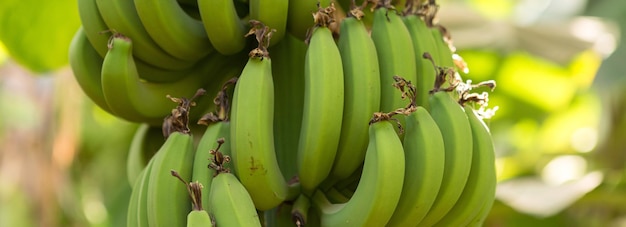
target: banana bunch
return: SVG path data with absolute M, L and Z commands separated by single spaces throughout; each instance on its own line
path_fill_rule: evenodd
M 485 121 L 494 113 L 488 106 L 488 91 L 496 88 L 493 80 L 475 84 L 460 77 L 469 68 L 456 52 L 446 28 L 436 22 L 438 6 L 435 1 L 411 0 L 393 2 L 389 0 L 337 0 L 337 4 L 327 0 L 78 0 L 81 24 L 70 46 L 70 64 L 77 81 L 88 97 L 102 109 L 122 119 L 140 124 L 132 140 L 126 165 L 132 192 L 128 206 L 127 226 L 409 226 L 480 226 L 491 209 L 496 187 L 494 144 Z M 216 94 L 212 100 L 204 94 Z

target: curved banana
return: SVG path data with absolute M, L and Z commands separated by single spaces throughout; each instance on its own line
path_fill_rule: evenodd
M 212 181 L 209 197 L 210 210 L 215 218 L 216 226 L 241 226 L 252 227 L 256 226 L 260 227 L 261 223 L 258 215 L 255 209 L 255 205 L 248 190 L 242 184 L 234 175 L 228 172 L 219 172 Z
M 394 76 L 400 76 L 411 82 L 417 83 L 416 70 L 416 62 L 411 35 L 402 21 L 401 17 L 394 11 L 389 8 L 389 0 L 383 0 L 378 3 L 377 8 L 374 13 L 374 19 L 371 30 L 371 36 L 377 51 L 380 69 L 381 97 L 380 111 L 385 112 L 393 111 L 399 108 L 407 107 L 408 101 L 402 99 L 398 92 L 392 85 L 394 82 Z M 404 116 L 397 116 L 399 121 L 404 124 Z
M 288 187 L 278 165 L 275 152 L 273 133 L 274 91 L 272 75 L 271 59 L 266 51 L 257 48 L 252 51 L 249 59 L 239 77 L 234 90 L 231 113 L 231 150 L 235 173 L 250 194 L 255 206 L 259 210 L 268 210 L 283 202 L 288 196 Z M 263 34 L 257 39 L 265 39 Z M 251 55 L 258 52 L 262 55 Z
M 473 141 L 473 151 L 471 167 L 466 185 L 462 194 L 454 206 L 435 226 L 467 226 L 473 218 L 477 216 L 480 211 L 479 207 L 486 203 L 492 203 L 495 197 L 496 178 L 495 167 L 495 151 L 491 135 L 488 128 L 485 124 L 477 115 L 474 110 L 469 104 L 464 107 L 471 128 Z
M 432 117 L 438 125 L 444 140 L 445 156 L 445 167 L 443 179 L 439 192 L 435 201 L 428 213 L 419 224 L 419 226 L 431 226 L 440 220 L 446 213 L 452 209 L 454 205 L 461 195 L 468 178 L 471 166 L 472 158 L 472 132 L 467 118 L 462 107 L 445 91 L 436 91 L 430 98 L 430 112 Z
M 304 90 L 304 78 L 302 74 L 304 71 L 304 64 L 307 47 L 305 43 L 289 33 L 287 33 L 281 42 L 269 49 L 272 54 L 272 69 L 274 88 L 274 131 L 275 149 L 277 160 L 284 177 L 290 179 L 297 175 L 298 170 L 297 163 L 297 152 L 300 133 L 303 110 Z
M 105 99 L 109 107 L 116 116 L 134 122 L 144 122 L 153 125 L 158 125 L 162 122 L 163 118 L 169 114 L 172 108 L 172 102 L 165 97 L 168 95 L 179 97 L 191 97 L 198 88 L 205 87 L 206 83 L 211 71 L 223 66 L 223 62 L 229 60 L 216 55 L 211 57 L 205 64 L 201 64 L 194 70 L 193 75 L 189 75 L 178 81 L 170 83 L 153 83 L 142 81 L 139 76 L 132 52 L 134 44 L 129 38 L 119 33 L 115 33 L 112 38 L 110 48 L 103 61 L 101 76 L 102 88 Z M 197 102 L 200 109 L 211 104 L 208 100 Z M 206 87 L 209 92 L 214 91 L 213 89 Z M 223 75 L 218 75 L 213 78 L 219 78 Z
M 107 112 L 111 113 L 113 112 L 106 102 L 101 85 L 100 74 L 103 62 L 103 59 L 91 45 L 88 40 L 83 28 L 81 26 L 77 31 L 72 40 L 69 47 L 69 63 L 75 78 L 84 93 L 98 106 Z
M 322 191 L 318 190 L 311 198 L 315 208 L 317 208 L 321 217 L 322 226 L 384 226 L 391 217 L 400 198 L 404 176 L 404 170 L 405 166 L 404 153 L 401 142 L 396 132 L 392 123 L 386 120 L 380 121 L 373 121 L 369 128 L 369 139 L 362 177 L 354 194 L 348 202 L 343 204 L 331 204 L 324 195 Z
M 193 165 L 193 160 L 195 151 L 192 136 L 183 132 L 175 131 L 168 136 L 165 142 L 155 155 L 148 181 L 147 202 L 148 222 L 150 226 L 185 226 L 186 222 L 186 217 L 191 210 L 191 201 L 186 190 L 178 185 L 175 178 L 172 178 L 170 170 L 177 170 L 182 179 L 190 181 Z
M 191 61 L 196 61 L 213 52 L 213 47 L 208 39 L 202 21 L 197 20 L 188 15 L 181 7 L 176 0 L 134 0 L 134 5 L 138 15 L 146 31 L 159 46 L 168 53 L 180 59 Z
M 296 37 L 301 40 L 306 40 L 308 32 L 315 24 L 311 14 L 318 10 L 318 2 L 320 7 L 325 7 L 330 5 L 331 0 L 289 0 L 289 5 L 287 23 L 287 31 Z
M 315 21 L 318 26 L 312 32 L 306 53 L 304 77 L 304 98 L 303 115 L 298 148 L 298 174 L 302 190 L 307 195 L 311 196 L 320 183 L 326 179 L 330 172 L 335 157 L 341 131 L 344 100 L 344 79 L 341 56 L 337 46 L 334 41 L 332 33 L 328 27 L 329 21 Z M 333 4 L 327 8 L 319 8 L 317 19 L 332 18 Z
M 197 0 L 198 8 L 207 35 L 213 47 L 220 53 L 226 55 L 234 54 L 243 50 L 246 44 L 245 33 L 246 35 L 245 24 L 241 20 L 237 13 L 234 2 L 236 0 Z
M 372 113 L 379 111 L 381 91 L 380 76 L 376 48 L 364 24 L 357 15 L 363 14 L 361 9 L 356 7 L 351 10 L 352 14 L 341 21 L 340 29 L 341 34 L 337 44 L 342 60 L 344 79 L 344 95 L 343 116 L 340 137 L 333 166 L 329 176 L 329 181 L 346 179 L 363 163 L 368 139 L 368 125 L 364 123 L 369 121 Z
M 159 47 L 146 31 L 140 20 L 134 5 L 132 1 L 122 0 L 91 0 L 96 2 L 100 15 L 108 27 L 108 30 L 124 34 L 135 41 L 135 47 L 132 54 L 143 61 L 165 69 L 177 70 L 190 68 L 194 65 L 195 61 L 182 60 L 169 54 Z M 89 0 L 80 0 L 84 2 Z
M 405 155 L 405 175 L 401 198 L 388 224 L 390 226 L 411 226 L 420 222 L 422 218 L 426 215 L 437 197 L 444 173 L 445 154 L 444 147 L 444 140 L 440 130 L 428 111 L 423 106 L 417 106 L 414 111 L 406 117 L 405 137 L 403 143 Z
M 193 164 L 192 179 L 202 184 L 207 186 L 202 189 L 202 194 L 208 195 L 212 179 L 216 173 L 215 169 L 209 168 L 215 154 L 210 153 L 218 149 L 223 155 L 231 155 L 229 111 L 230 107 L 229 99 L 227 91 L 228 85 L 235 84 L 236 78 L 227 82 L 218 93 L 214 100 L 216 104 L 216 111 L 206 115 L 198 121 L 198 124 L 208 125 L 197 145 L 196 151 Z M 211 213 L 208 196 L 206 196 L 201 200 L 202 206 L 206 208 Z
M 429 101 L 428 103 L 429 92 L 433 87 L 435 82 L 436 72 L 432 66 L 430 61 L 422 57 L 425 52 L 428 52 L 434 54 L 437 52 L 437 46 L 429 29 L 426 24 L 421 18 L 414 14 L 407 13 L 402 18 L 405 25 L 411 36 L 413 45 L 416 62 L 417 79 L 414 83 L 417 87 L 416 102 L 417 105 L 429 109 Z M 406 7 L 407 12 L 410 12 L 410 10 L 413 6 Z
M 289 6 L 289 0 L 249 0 L 249 10 L 250 19 L 260 21 L 267 26 L 275 30 L 270 41 L 270 46 L 280 42 L 283 38 L 285 34 L 287 25 L 288 14 Z
M 101 16 L 97 5 L 96 0 L 78 0 L 77 3 L 79 15 L 84 32 L 92 46 L 98 53 L 102 57 L 104 57 L 108 49 L 106 45 L 110 36 L 107 34 L 103 34 L 103 32 L 109 30 L 107 25 Z

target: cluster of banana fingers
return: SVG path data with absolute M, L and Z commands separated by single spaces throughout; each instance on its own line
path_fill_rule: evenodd
M 128 226 L 349 226 L 480 226 L 491 209 L 495 194 L 496 179 L 493 141 L 484 120 L 494 113 L 487 109 L 488 93 L 473 89 L 493 89 L 496 82 L 464 83 L 458 71 L 468 71 L 464 61 L 457 55 L 445 28 L 434 22 L 438 7 L 434 1 L 402 0 L 403 10 L 396 10 L 391 0 L 338 1 L 349 7 L 344 18 L 339 18 L 334 3 L 315 0 L 133 0 L 78 0 L 78 6 L 83 26 L 78 30 L 70 47 L 70 62 L 78 83 L 93 102 L 116 117 L 142 124 L 135 133 L 128 156 L 127 173 L 133 189 L 128 208 Z M 190 127 L 191 121 L 207 128 Z

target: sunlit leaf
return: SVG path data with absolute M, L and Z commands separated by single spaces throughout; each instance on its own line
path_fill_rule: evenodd
M 44 73 L 58 68 L 64 66 L 68 63 L 68 47 L 73 35 L 80 25 L 76 0 L 70 0 L 40 1 L 38 0 L 2 0 L 0 3 L 0 40 L 4 45 L 11 57 L 24 66 L 35 72 Z
M 509 0 L 470 0 L 471 5 L 477 10 L 481 12 L 485 16 L 496 19 L 500 19 L 510 17 L 511 14 L 515 5 L 515 1 Z
M 516 53 L 510 55 L 504 62 L 499 75 L 496 79 L 498 83 L 498 89 L 506 92 L 513 96 L 530 103 L 534 103 L 536 106 L 548 111 L 558 110 L 566 107 L 574 96 L 577 89 L 576 85 L 570 80 L 568 70 L 553 63 L 541 60 L 527 54 L 521 53 Z
M 585 89 L 589 88 L 594 80 L 600 66 L 602 62 L 602 57 L 597 52 L 590 50 L 581 53 L 575 57 L 569 67 L 570 71 L 572 75 L 572 79 L 581 89 Z
M 467 64 L 469 69 L 469 73 L 467 75 L 463 75 L 463 78 L 467 79 L 471 79 L 476 82 L 493 79 L 494 74 L 496 71 L 502 57 L 501 55 L 494 50 L 464 50 L 457 52 L 464 60 Z
M 576 97 L 575 102 L 568 108 L 550 115 L 544 122 L 539 133 L 540 142 L 537 147 L 544 153 L 564 153 L 587 152 L 580 148 L 589 146 L 594 147 L 597 142 L 600 113 L 600 104 L 598 98 L 592 94 L 581 94 Z M 585 137 L 577 136 L 577 133 L 586 133 L 578 130 L 590 130 Z M 591 143 L 591 145 L 586 145 L 583 143 Z

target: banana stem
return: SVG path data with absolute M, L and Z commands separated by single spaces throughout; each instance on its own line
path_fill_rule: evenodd
M 311 206 L 311 202 L 309 198 L 302 194 L 298 196 L 298 197 L 295 201 L 292 207 L 292 211 L 291 212 L 293 221 L 296 226 L 305 226 L 308 222 L 307 223 L 308 217 L 308 213 Z

